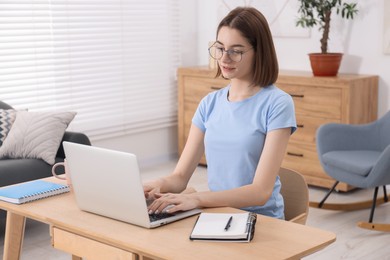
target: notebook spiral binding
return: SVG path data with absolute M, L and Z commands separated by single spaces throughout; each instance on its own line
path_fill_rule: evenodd
M 248 241 L 251 241 L 253 238 L 255 230 L 255 226 L 257 221 L 257 214 L 255 213 L 250 213 L 248 217 L 246 229 L 246 233 L 248 233 Z
M 45 198 L 54 196 L 60 194 L 68 192 L 70 187 L 67 185 L 59 188 L 56 188 L 40 192 L 33 193 L 25 196 L 21 197 L 21 203 L 25 203 L 38 200 Z

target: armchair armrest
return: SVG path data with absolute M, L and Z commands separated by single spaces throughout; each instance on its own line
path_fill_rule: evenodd
M 330 151 L 343 150 L 378 150 L 379 148 L 377 142 L 374 137 L 375 137 L 375 124 L 373 123 L 361 125 L 339 124 L 333 123 L 323 125 L 317 130 L 316 137 L 317 147 L 319 154 L 323 154 Z
M 88 136 L 83 133 L 76 132 L 72 132 L 66 131 L 62 139 L 59 149 L 58 149 L 56 157 L 65 158 L 65 155 L 62 143 L 64 141 L 72 142 L 81 144 L 90 145 L 91 145 L 91 143 L 88 137 Z
M 390 145 L 388 145 L 381 154 L 366 180 L 367 183 L 367 187 L 381 186 L 390 184 Z

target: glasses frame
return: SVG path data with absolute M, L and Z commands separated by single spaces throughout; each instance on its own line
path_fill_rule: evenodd
M 219 48 L 213 44 L 213 45 L 208 48 L 208 50 L 210 57 L 214 59 L 219 61 L 220 60 L 223 58 L 225 52 L 227 54 L 229 59 L 235 62 L 240 62 L 242 59 L 243 54 L 247 53 L 248 52 L 254 48 L 252 47 L 244 51 L 239 51 L 231 49 L 226 50 L 223 48 Z M 220 58 L 217 58 L 212 55 L 212 53 L 211 49 L 214 49 L 212 48 L 221 49 L 222 49 L 222 54 Z M 240 58 L 241 59 L 237 60 L 232 59 L 230 55 L 233 53 L 238 53 L 240 54 Z

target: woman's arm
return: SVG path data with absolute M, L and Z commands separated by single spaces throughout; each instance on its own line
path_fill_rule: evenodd
M 291 132 L 290 128 L 271 131 L 267 134 L 264 147 L 256 171 L 254 179 L 252 184 L 246 185 L 235 189 L 218 192 L 210 192 L 204 194 L 200 193 L 198 195 L 199 205 L 202 207 L 227 206 L 238 208 L 253 206 L 262 206 L 268 201 L 272 193 L 278 173 L 284 157 L 287 145 Z
M 144 189 L 146 197 L 153 196 L 157 193 L 165 193 L 169 192 L 174 193 L 179 193 L 183 191 L 186 187 L 202 156 L 204 152 L 204 134 L 199 128 L 192 124 L 187 141 L 180 158 L 172 174 L 150 182 L 146 182 L 144 185 Z
M 256 171 L 254 180 L 252 184 L 229 190 L 216 192 L 200 192 L 188 194 L 157 194 L 161 198 L 149 209 L 153 212 L 160 211 L 170 204 L 176 205 L 170 209 L 170 212 L 181 210 L 188 210 L 194 208 L 227 206 L 236 208 L 240 208 L 257 205 L 261 206 L 265 204 L 271 196 L 274 186 L 276 177 L 278 174 L 282 161 L 284 157 L 287 145 L 291 132 L 291 128 L 284 128 L 271 131 L 267 134 L 264 147 Z

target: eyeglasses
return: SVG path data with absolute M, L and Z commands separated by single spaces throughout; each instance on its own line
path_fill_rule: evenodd
M 229 59 L 235 62 L 240 62 L 242 59 L 242 55 L 247 52 L 254 48 L 251 48 L 245 51 L 240 51 L 232 49 L 226 50 L 224 48 L 216 46 L 212 46 L 207 50 L 209 50 L 209 54 L 212 58 L 216 60 L 220 60 L 223 56 L 224 52 L 228 54 Z

